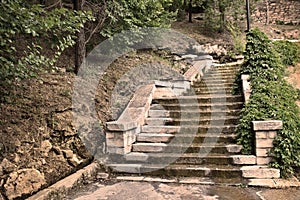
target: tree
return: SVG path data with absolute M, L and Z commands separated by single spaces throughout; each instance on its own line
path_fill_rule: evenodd
M 0 69 L 1 83 L 14 81 L 16 78 L 21 79 L 28 78 L 34 76 L 40 71 L 54 66 L 55 62 L 66 48 L 75 44 L 76 34 L 86 21 L 92 20 L 92 16 L 86 12 L 76 12 L 63 8 L 53 8 L 52 10 L 48 11 L 39 4 L 33 4 L 27 1 L 19 0 L 5 0 L 0 3 L 0 22 L 1 26 L 0 33 L 1 46 L 0 51 Z M 46 56 L 44 49 L 46 47 L 52 49 L 52 54 Z
M 101 32 L 102 36 L 109 37 L 113 35 L 113 34 L 121 32 L 123 30 L 145 27 L 169 27 L 171 22 L 176 18 L 176 12 L 169 11 L 172 4 L 172 0 L 112 0 L 106 2 L 107 19 Z
M 78 33 L 77 34 L 76 44 L 75 49 L 75 68 L 74 72 L 77 74 L 80 67 L 83 62 L 84 59 L 86 54 L 85 41 L 85 36 L 84 27 L 80 28 Z M 82 11 L 85 0 L 73 0 L 74 6 L 74 10 L 77 11 Z

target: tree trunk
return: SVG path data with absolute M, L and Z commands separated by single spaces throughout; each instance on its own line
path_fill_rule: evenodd
M 192 0 L 190 0 L 188 6 L 189 22 L 192 23 Z
M 75 67 L 74 72 L 77 74 L 79 70 L 79 69 L 83 62 L 86 54 L 85 43 L 85 35 L 84 28 L 81 28 L 77 35 L 77 38 L 75 48 Z M 84 1 L 85 0 L 73 0 L 74 6 L 74 10 L 79 11 L 81 11 L 83 7 Z
M 266 25 L 270 24 L 269 23 L 269 0 L 265 0 L 266 6 Z

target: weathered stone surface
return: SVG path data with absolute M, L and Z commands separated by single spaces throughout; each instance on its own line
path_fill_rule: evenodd
M 240 165 L 252 165 L 256 164 L 256 156 L 248 155 L 235 155 L 231 156 L 233 164 Z
M 149 155 L 145 153 L 132 152 L 130 153 L 125 155 L 125 159 L 129 161 L 139 161 L 146 162 L 148 160 L 149 156 Z
M 256 139 L 256 148 L 272 148 L 273 146 L 273 141 L 275 140 L 271 139 Z
M 274 188 L 275 186 L 275 184 L 274 179 L 249 179 L 249 181 L 248 185 L 251 186 L 265 187 Z
M 268 138 L 271 139 L 275 139 L 277 135 L 277 132 L 275 131 L 268 131 Z
M 267 139 L 268 137 L 268 131 L 257 131 L 256 133 L 255 131 L 255 135 L 257 139 Z
M 4 187 L 6 191 L 6 195 L 9 199 L 13 199 L 17 197 L 21 197 L 23 195 L 27 194 L 31 194 L 37 191 L 46 183 L 44 175 L 39 172 L 38 170 L 34 169 L 22 169 L 15 172 L 11 173 Z
M 68 159 L 72 158 L 74 154 L 72 150 L 64 150 L 63 151 L 62 150 L 64 157 Z
M 138 143 L 133 145 L 133 151 L 140 152 L 161 152 L 165 150 L 163 149 L 165 149 L 167 145 L 163 143 Z
M 48 152 L 52 149 L 52 145 L 50 141 L 48 140 L 44 140 L 43 142 L 42 140 L 41 146 L 41 150 L 44 152 Z
M 268 149 L 258 149 L 257 147 L 256 152 L 256 156 L 261 157 L 268 157 Z
M 2 167 L 2 171 L 5 173 L 8 173 L 13 172 L 16 168 L 17 166 L 8 160 L 9 159 L 4 158 L 1 163 L 0 166 L 1 169 Z
M 68 161 L 71 165 L 75 167 L 81 164 L 82 162 L 83 164 L 83 160 L 79 158 L 78 157 L 76 154 L 73 154 L 73 157 L 68 159 Z
M 257 157 L 257 165 L 268 165 L 272 159 L 272 157 Z
M 250 99 L 251 91 L 251 86 L 249 80 L 250 76 L 245 74 L 243 74 L 242 76 L 241 74 L 242 83 L 244 98 L 246 103 L 248 103 L 249 99 Z
M 267 121 L 253 121 L 253 130 L 256 131 L 263 131 L 267 130 L 265 131 L 274 130 L 281 130 L 282 128 L 282 121 L 278 120 L 271 120 Z
M 262 179 L 275 178 L 279 178 L 280 176 L 280 170 L 272 168 L 268 168 L 267 166 L 245 166 L 241 168 L 242 172 L 244 178 L 258 178 Z
M 82 180 L 83 174 L 85 178 L 90 177 L 93 175 L 95 175 L 97 170 L 99 170 L 99 166 L 97 163 L 93 163 L 89 165 L 80 170 L 79 170 L 75 173 L 59 181 L 48 188 L 43 190 L 32 196 L 26 199 L 29 200 L 35 200 L 50 199 L 49 196 L 51 193 L 56 192 L 63 194 L 71 189 Z
M 226 147 L 228 152 L 231 153 L 237 153 L 241 152 L 242 148 L 242 145 L 236 145 L 232 144 L 234 145 L 227 145 Z
M 111 122 L 107 122 L 106 125 L 107 129 L 111 131 L 125 131 L 133 129 L 137 127 L 139 125 L 135 122 L 131 122 L 133 121 L 127 122 L 122 122 L 115 121 Z
M 176 95 L 172 89 L 170 88 L 157 88 L 154 93 L 153 96 L 154 100 L 155 98 L 168 97 L 175 97 Z
M 174 136 L 173 134 L 163 134 L 165 133 L 155 134 L 148 133 L 144 134 L 142 133 L 137 136 L 137 141 L 142 142 L 162 142 L 166 143 L 170 141 Z
M 292 179 L 249 179 L 249 181 L 248 185 L 251 186 L 265 187 L 270 188 L 283 188 L 294 187 L 298 187 L 300 186 L 300 182 L 298 180 Z
M 123 147 L 107 146 L 107 151 L 108 153 L 117 154 L 126 154 L 130 152 L 131 152 L 132 146 L 133 145 L 129 145 L 124 147 Z

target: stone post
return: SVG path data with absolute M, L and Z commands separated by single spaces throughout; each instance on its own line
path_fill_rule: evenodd
M 139 125 L 135 122 L 107 122 L 106 127 L 106 138 L 107 152 L 113 154 L 123 154 L 123 155 L 128 153 L 131 152 L 132 146 L 133 144 L 136 140 L 136 135 L 140 133 L 140 129 Z
M 272 157 L 269 156 L 269 152 L 273 146 L 273 142 L 277 135 L 277 131 L 282 129 L 282 121 L 276 120 L 271 120 L 269 121 L 253 121 L 253 129 L 255 133 L 255 151 L 257 159 L 257 165 L 268 165 L 272 158 Z
M 251 86 L 249 81 L 250 77 L 249 75 L 244 74 L 242 75 L 241 76 L 242 81 L 243 93 L 245 101 L 245 103 L 249 103 L 248 102 L 250 98 L 251 92 Z

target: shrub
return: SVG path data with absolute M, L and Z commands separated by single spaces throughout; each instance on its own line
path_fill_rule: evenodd
M 294 172 L 294 168 L 300 166 L 300 125 L 299 110 L 295 102 L 298 95 L 295 89 L 285 81 L 284 76 L 285 70 L 281 63 L 278 55 L 274 49 L 271 42 L 264 33 L 257 29 L 254 29 L 247 33 L 247 41 L 245 55 L 245 61 L 241 68 L 239 75 L 236 80 L 235 92 L 241 91 L 239 86 L 241 85 L 240 74 L 250 74 L 250 79 L 252 92 L 249 101 L 242 110 L 241 117 L 237 129 L 237 140 L 239 144 L 243 145 L 243 150 L 241 151 L 245 154 L 252 154 L 254 150 L 254 135 L 252 129 L 252 121 L 259 120 L 267 120 L 274 119 L 283 121 L 283 130 L 279 132 L 277 137 L 274 142 L 274 147 L 270 153 L 274 158 L 271 164 L 274 167 L 279 168 L 284 176 Z
M 291 65 L 295 65 L 300 59 L 300 45 L 296 43 L 291 42 L 287 41 L 282 40 L 273 42 L 273 43 L 276 52 L 278 52 L 282 62 L 282 64 L 286 66 Z

